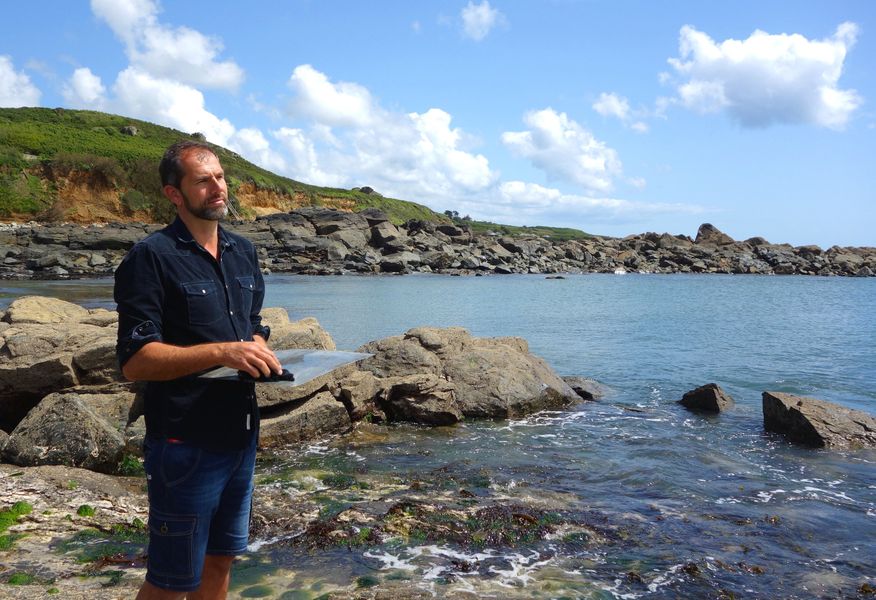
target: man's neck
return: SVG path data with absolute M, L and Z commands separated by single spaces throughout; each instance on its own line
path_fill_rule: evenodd
M 180 218 L 186 226 L 195 241 L 212 255 L 215 259 L 219 259 L 218 244 L 218 221 L 201 219 L 188 214 L 179 213 Z

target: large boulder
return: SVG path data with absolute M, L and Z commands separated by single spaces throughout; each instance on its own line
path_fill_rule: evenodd
M 324 236 L 341 230 L 350 229 L 367 230 L 369 226 L 367 219 L 360 214 L 340 211 L 332 209 L 313 207 L 303 207 L 294 211 L 304 216 L 312 223 L 317 235 Z
M 36 323 L 41 324 L 52 324 L 78 322 L 89 314 L 88 310 L 78 305 L 55 298 L 36 296 L 24 296 L 13 301 L 9 306 L 3 318 L 5 322 L 16 324 Z
M 53 464 L 84 468 L 110 474 L 117 470 L 125 447 L 125 439 L 115 426 L 102 417 L 90 405 L 88 400 L 73 392 L 51 394 L 42 400 L 13 430 L 3 450 L 3 460 L 22 466 L 29 466 Z
M 341 433 L 349 430 L 351 426 L 350 418 L 343 404 L 335 399 L 331 393 L 326 391 L 319 393 L 296 406 L 292 409 L 278 416 L 264 415 L 261 421 L 259 444 L 260 448 L 274 448 L 315 438 L 334 433 Z
M 721 231 L 713 225 L 709 223 L 704 223 L 699 228 L 695 240 L 695 244 L 727 245 L 735 243 L 734 239 Z
M 376 355 L 362 363 L 361 368 L 370 371 L 380 380 L 387 399 L 397 377 L 426 374 L 442 378 L 452 384 L 457 405 L 465 417 L 486 418 L 513 418 L 544 409 L 561 407 L 580 400 L 574 391 L 541 359 L 531 354 L 524 339 L 516 338 L 474 338 L 464 328 L 415 328 L 402 335 L 365 344 L 360 350 Z
M 31 363 L 19 365 L 0 364 L 0 428 L 10 429 L 20 422 L 31 409 L 35 407 L 44 396 L 52 392 L 72 387 L 78 383 L 72 355 L 68 354 L 56 354 L 38 359 Z
M 115 348 L 117 315 L 103 309 L 88 310 L 77 305 L 54 298 L 24 297 L 13 302 L 3 317 L 3 326 L 0 330 L 0 427 L 12 428 L 47 394 L 83 384 L 100 384 L 123 381 L 116 363 Z
M 380 389 L 377 378 L 370 372 L 352 369 L 349 373 L 339 377 L 337 389 L 337 397 L 345 406 L 350 416 L 351 420 L 355 422 L 372 417 L 383 420 L 385 415 L 376 402 Z
M 731 396 L 726 393 L 721 387 L 714 383 L 708 383 L 685 393 L 679 403 L 689 410 L 700 412 L 719 413 L 733 406 L 734 402 Z
M 784 393 L 767 391 L 762 394 L 764 424 L 765 430 L 783 434 L 793 442 L 812 447 L 847 448 L 876 447 L 876 418 L 862 411 L 851 409 L 823 400 Z
M 385 397 L 382 406 L 388 420 L 412 422 L 430 425 L 449 425 L 459 422 L 463 416 L 455 397 L 455 386 L 444 378 L 431 374 L 420 374 L 387 379 L 385 383 Z
M 297 321 L 291 322 L 285 309 L 278 307 L 271 307 L 261 310 L 262 322 L 271 328 L 269 344 L 275 350 L 299 348 L 323 350 L 335 350 L 336 346 L 330 335 L 323 329 L 315 318 L 307 318 Z

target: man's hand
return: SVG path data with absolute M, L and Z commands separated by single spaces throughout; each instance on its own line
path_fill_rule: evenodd
M 276 356 L 267 346 L 261 337 L 256 336 L 255 340 L 251 342 L 231 342 L 223 344 L 226 348 L 225 353 L 225 358 L 220 365 L 246 372 L 254 378 L 267 377 L 274 373 L 278 374 L 282 372 L 282 367 Z
M 274 354 L 261 337 L 257 336 L 251 342 L 227 342 L 209 343 L 186 347 L 175 346 L 161 342 L 153 342 L 145 345 L 124 364 L 123 371 L 125 377 L 133 381 L 167 381 L 193 374 L 217 366 L 223 366 L 246 372 L 255 378 L 282 372 L 282 367 Z

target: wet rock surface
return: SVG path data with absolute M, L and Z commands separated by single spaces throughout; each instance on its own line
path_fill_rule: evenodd
M 503 236 L 500 231 L 475 234 L 462 223 L 455 224 L 414 221 L 395 225 L 377 208 L 354 213 L 322 208 L 307 207 L 260 217 L 253 221 L 226 222 L 225 227 L 249 238 L 257 246 L 263 269 L 274 273 L 329 274 L 360 273 L 406 273 L 415 272 L 459 274 L 566 273 L 612 273 L 619 270 L 655 273 L 719 273 L 831 275 L 868 277 L 876 275 L 876 248 L 798 246 L 773 244 L 760 237 L 738 242 L 709 223 L 701 225 L 694 239 L 683 235 L 644 233 L 620 238 L 594 237 L 581 240 L 553 240 L 535 236 Z M 112 224 L 89 225 L 28 223 L 24 224 L 0 224 L 0 278 L 57 279 L 111 275 L 129 247 L 160 226 L 152 224 Z
M 876 447 L 876 418 L 866 413 L 823 400 L 784 393 L 767 391 L 762 394 L 764 425 L 766 430 L 782 434 L 795 443 L 810 447 L 851 448 Z
M 694 412 L 713 413 L 719 413 L 731 408 L 734 404 L 732 397 L 728 394 L 718 385 L 714 383 L 709 383 L 685 393 L 679 403 L 686 408 Z

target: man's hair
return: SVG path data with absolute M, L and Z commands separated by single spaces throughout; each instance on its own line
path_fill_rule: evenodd
M 214 150 L 204 143 L 191 140 L 184 140 L 172 144 L 165 152 L 159 164 L 159 171 L 162 187 L 170 185 L 179 189 L 181 181 L 185 174 L 182 162 L 183 157 L 187 152 L 198 150 L 208 152 L 216 157 Z

